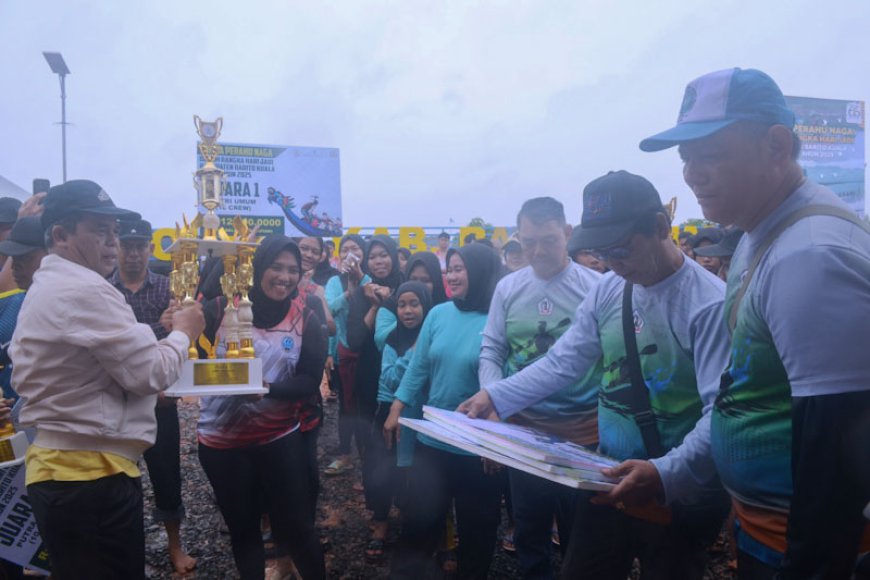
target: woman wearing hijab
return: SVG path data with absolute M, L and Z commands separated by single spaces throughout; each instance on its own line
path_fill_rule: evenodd
M 298 286 L 300 295 L 304 296 L 311 295 L 320 300 L 322 317 L 331 337 L 336 333 L 336 325 L 328 306 L 323 285 L 318 282 L 318 268 L 323 275 L 323 241 L 319 236 L 298 237 L 298 245 L 301 257 L 302 278 Z M 299 403 L 301 430 L 307 452 L 310 478 L 309 487 L 312 499 L 311 504 L 311 516 L 313 522 L 316 517 L 316 505 L 320 490 L 320 478 L 317 454 L 317 442 L 323 416 L 321 389 L 308 399 Z M 332 363 L 328 356 L 322 377 L 328 381 Z M 327 269 L 333 270 L 326 262 Z
M 440 263 L 434 253 L 425 251 L 414 254 L 407 265 L 405 279 L 411 281 L 417 281 L 422 283 L 428 288 L 433 306 L 440 304 L 448 299 L 445 292 L 440 269 Z M 383 307 L 379 309 L 376 319 L 374 338 L 377 348 L 382 351 L 387 337 L 397 326 L 395 295 L 383 303 Z
M 202 398 L 198 428 L 199 459 L 213 487 L 217 503 L 229 529 L 234 559 L 242 579 L 263 579 L 265 560 L 260 524 L 265 501 L 276 548 L 283 557 L 289 554 L 304 578 L 325 578 L 325 569 L 320 543 L 312 521 L 305 450 L 301 434 L 298 403 L 317 392 L 326 355 L 327 337 L 323 322 L 317 313 L 321 303 L 313 297 L 304 297 L 297 292 L 301 273 L 301 256 L 297 245 L 286 236 L 272 235 L 262 241 L 253 258 L 254 284 L 251 290 L 254 347 L 263 365 L 263 376 L 270 392 L 263 397 L 215 396 Z M 209 319 L 206 334 L 218 337 L 218 357 L 227 349 L 220 330 L 224 299 L 220 296 L 205 307 Z M 289 568 L 286 556 L 280 561 Z
M 452 501 L 455 508 L 459 537 L 458 572 L 460 577 L 485 579 L 491 562 L 499 516 L 499 498 L 496 478 L 485 473 L 479 458 L 418 433 L 419 444 L 415 446 L 413 464 L 409 471 L 408 489 L 415 497 L 403 506 L 403 526 L 399 549 L 393 561 L 392 578 L 426 578 L 434 569 L 432 557 L 442 533 L 446 514 Z M 419 334 L 410 364 L 401 381 L 384 428 L 384 435 L 389 441 L 395 437 L 399 416 L 405 408 L 425 404 L 452 411 L 468 396 L 479 391 L 478 368 L 481 339 L 493 293 L 501 267 L 499 256 L 489 247 L 475 243 L 447 253 L 447 281 L 454 299 L 433 308 L 427 317 Z
M 373 464 L 366 449 L 371 439 L 371 431 L 377 405 L 377 394 L 381 363 L 381 353 L 374 341 L 375 322 L 378 312 L 398 288 L 402 281 L 397 254 L 397 244 L 389 236 L 375 235 L 369 241 L 362 268 L 371 277 L 371 282 L 358 288 L 351 300 L 347 326 L 348 347 L 359 354 L 354 389 L 360 421 L 365 423 L 365 436 L 357 441 L 358 446 L 363 443 L 362 455 L 363 481 L 367 508 L 378 514 L 389 512 L 391 495 L 378 490 L 370 480 Z M 383 556 L 383 550 L 373 547 L 386 538 L 387 522 L 385 516 L 383 520 L 373 520 L 372 542 L 366 553 L 367 558 L 375 560 Z
M 426 251 L 414 253 L 409 261 L 406 278 L 409 280 L 418 281 L 426 285 L 429 290 L 433 307 L 446 301 L 448 298 L 444 289 L 444 284 L 439 259 L 434 253 Z
M 350 456 L 352 439 L 356 438 L 359 450 L 362 431 L 356 418 L 356 403 L 354 395 L 354 384 L 358 354 L 348 348 L 347 335 L 347 321 L 351 298 L 360 286 L 368 283 L 371 279 L 362 272 L 361 266 L 365 253 L 366 244 L 360 235 L 348 234 L 342 238 L 339 245 L 340 274 L 328 280 L 325 290 L 326 301 L 336 323 L 336 335 L 330 340 L 329 353 L 333 360 L 331 380 L 339 395 L 339 413 L 338 426 L 339 434 L 338 455 L 324 470 L 325 475 L 334 476 L 342 474 L 353 468 Z
M 431 306 L 429 292 L 425 286 L 418 282 L 404 282 L 395 293 L 396 311 L 399 321 L 396 327 L 389 335 L 383 352 L 377 397 L 377 408 L 372 426 L 371 437 L 365 458 L 368 476 L 366 483 L 366 490 L 373 513 L 372 519 L 373 535 L 366 550 L 366 557 L 371 560 L 379 559 L 383 555 L 385 539 L 388 529 L 388 514 L 394 498 L 399 491 L 396 452 L 388 448 L 382 435 L 383 425 L 390 411 L 390 406 L 394 399 L 394 393 L 408 365 L 418 335 L 424 319 Z M 403 452 L 398 465 L 407 466 L 413 449 L 413 438 L 409 435 L 402 448 Z
M 389 335 L 383 352 L 378 394 L 378 408 L 376 416 L 374 433 L 379 437 L 395 397 L 395 393 L 410 363 L 416 342 L 426 317 L 432 306 L 430 291 L 425 284 L 417 281 L 409 281 L 402 284 L 396 293 L 398 322 L 396 328 Z M 394 463 L 401 467 L 411 466 L 415 439 L 414 431 L 403 429 L 401 440 L 396 454 L 398 459 Z M 418 418 L 422 416 L 422 411 L 419 407 L 415 409 L 406 409 L 407 413 L 401 416 L 412 416 Z

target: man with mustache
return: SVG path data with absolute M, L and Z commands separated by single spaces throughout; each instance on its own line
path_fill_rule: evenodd
M 167 533 L 169 556 L 177 573 L 182 574 L 188 573 L 195 567 L 196 561 L 186 553 L 181 542 L 180 525 L 185 515 L 181 494 L 180 453 L 180 430 L 176 399 L 158 394 L 155 415 L 157 426 L 155 444 L 143 453 L 155 497 L 155 506 L 152 517 L 155 522 L 161 522 Z M 145 220 L 126 220 L 120 222 L 118 268 L 109 279 L 110 283 L 121 292 L 133 311 L 138 322 L 148 324 L 158 340 L 165 338 L 171 330 L 170 290 L 168 277 L 152 272 L 148 266 L 154 248 L 151 224 Z
M 851 578 L 863 530 L 863 551 L 870 549 L 870 534 L 861 512 L 870 500 L 870 357 L 866 356 L 870 335 L 870 231 L 830 189 L 808 180 L 797 160 L 802 146 L 794 129 L 796 120 L 775 80 L 759 70 L 734 68 L 705 74 L 687 85 L 676 126 L 640 142 L 643 151 L 657 151 L 676 146 L 684 163 L 683 174 L 708 220 L 745 230 L 731 261 L 723 318 L 731 332 L 731 361 L 724 374 L 712 416 L 712 452 L 721 477 L 732 496 L 737 519 L 738 574 L 742 578 Z
M 21 427 L 36 427 L 36 436 L 26 455 L 26 479 L 28 495 L 57 578 L 143 578 L 145 569 L 141 479 L 136 462 L 154 441 L 156 426 L 154 407 L 158 393 L 177 381 L 190 344 L 205 328 L 201 307 L 195 305 L 172 314 L 172 332 L 159 342 L 150 327 L 139 323 L 123 297 L 105 278 L 117 267 L 118 218 L 139 219 L 139 214 L 116 207 L 106 192 L 93 181 L 74 180 L 52 188 L 45 197 L 42 219 L 48 253 L 35 275 L 22 307 L 9 352 L 14 364 L 12 386 L 25 401 L 20 414 Z

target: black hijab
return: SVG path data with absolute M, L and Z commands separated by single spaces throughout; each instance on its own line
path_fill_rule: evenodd
M 394 292 L 402 282 L 402 275 L 398 260 L 398 247 L 395 241 L 387 235 L 375 235 L 369 241 L 365 251 L 365 255 L 362 266 L 362 270 L 369 276 L 374 284 L 389 287 Z M 388 275 L 383 278 L 376 278 L 373 273 L 369 271 L 368 266 L 369 255 L 377 244 L 384 247 L 388 253 L 391 259 L 391 269 Z
M 317 241 L 320 249 L 321 257 L 314 269 L 312 274 L 311 281 L 320 286 L 324 287 L 330 278 L 338 274 L 338 270 L 331 266 L 328 255 L 324 260 L 324 243 L 322 238 L 315 236 L 310 236 L 309 238 Z
M 364 239 L 359 234 L 348 234 L 343 236 L 339 244 L 339 255 L 345 242 L 350 241 L 355 242 L 362 251 L 364 256 L 367 254 L 367 245 Z M 343 290 L 347 290 L 348 282 L 348 277 L 347 273 L 340 274 L 340 279 Z
M 464 299 L 453 298 L 453 302 L 459 310 L 470 312 L 474 311 L 487 314 L 496 285 L 500 277 L 501 261 L 497 253 L 492 249 L 482 244 L 473 243 L 465 245 L 458 249 L 450 249 L 447 254 L 448 269 L 451 257 L 455 254 L 459 254 L 464 263 L 467 272 L 468 282 L 468 289 Z
M 249 294 L 252 302 L 253 324 L 255 328 L 272 328 L 281 322 L 286 316 L 290 308 L 292 300 L 298 295 L 298 287 L 285 299 L 281 301 L 276 301 L 267 297 L 262 289 L 262 279 L 265 272 L 282 251 L 289 251 L 295 256 L 301 272 L 301 253 L 296 243 L 288 237 L 278 234 L 274 234 L 266 237 L 262 240 L 253 257 L 253 271 L 254 283 Z
M 432 281 L 433 287 L 431 294 L 432 305 L 438 305 L 448 300 L 444 287 L 440 263 L 437 256 L 434 253 L 426 251 L 414 253 L 408 263 L 406 274 L 406 278 L 409 277 L 414 268 L 420 264 L 424 267 Z
M 414 345 L 422 327 L 422 323 L 413 329 L 409 329 L 402 324 L 401 320 L 397 320 L 396 327 L 388 336 L 385 343 L 394 348 L 399 356 L 403 356 L 410 347 Z M 395 295 L 397 300 L 403 293 L 410 292 L 416 294 L 423 308 L 423 319 L 424 321 L 432 305 L 428 289 L 423 283 L 414 281 L 408 281 L 400 285 Z
M 221 257 L 211 257 L 206 260 L 200 275 L 200 283 L 197 291 L 197 295 L 203 302 L 214 299 L 223 295 L 223 291 L 220 283 L 220 279 L 224 272 L 223 261 Z

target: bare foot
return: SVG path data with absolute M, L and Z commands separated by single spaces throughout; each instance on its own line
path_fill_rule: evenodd
M 265 571 L 265 580 L 289 580 L 299 578 L 298 572 L 291 557 L 283 557 L 268 561 Z
M 170 552 L 170 558 L 176 573 L 182 576 L 189 574 L 195 570 L 197 560 L 182 550 Z
M 196 559 L 192 558 L 184 549 L 180 537 L 180 521 L 174 520 L 163 522 L 167 532 L 168 542 L 168 550 L 170 558 L 176 573 L 182 577 L 193 572 L 196 566 Z
M 321 521 L 321 526 L 325 528 L 333 528 L 338 527 L 342 525 L 342 521 L 341 512 L 337 509 L 330 506 L 324 506 L 324 512 L 328 515 Z

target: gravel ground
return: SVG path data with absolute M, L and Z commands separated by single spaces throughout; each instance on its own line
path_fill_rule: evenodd
M 318 510 L 318 518 L 321 534 L 328 543 L 325 553 L 328 578 L 347 580 L 384 578 L 388 576 L 390 552 L 398 535 L 399 523 L 396 511 L 391 514 L 391 528 L 385 557 L 379 565 L 368 563 L 364 557 L 365 549 L 369 536 L 368 523 L 370 515 L 365 509 L 362 494 L 353 489 L 353 484 L 359 482 L 358 470 L 336 477 L 322 477 L 322 487 Z M 238 579 L 232 557 L 228 532 L 214 501 L 211 488 L 197 458 L 195 428 L 198 411 L 197 402 L 180 401 L 179 408 L 181 427 L 181 460 L 183 480 L 183 495 L 188 517 L 182 528 L 183 541 L 191 555 L 197 559 L 197 572 L 186 578 L 213 579 Z M 146 474 L 143 479 L 145 491 L 147 577 L 158 579 L 179 578 L 173 573 L 166 548 L 166 536 L 161 525 L 151 522 L 149 515 L 153 504 L 149 481 Z M 319 455 L 321 469 L 332 460 L 325 452 L 337 445 L 337 403 L 325 404 L 325 424 L 320 436 Z M 724 536 L 712 550 L 712 562 L 706 578 L 729 579 L 736 577 L 727 565 L 727 546 Z M 515 558 L 498 548 L 490 573 L 490 579 L 519 578 Z

